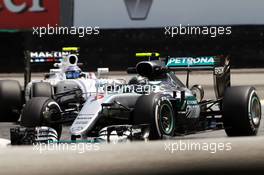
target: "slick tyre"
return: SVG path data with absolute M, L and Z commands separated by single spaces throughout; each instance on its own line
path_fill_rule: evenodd
M 14 122 L 18 120 L 23 103 L 21 86 L 20 85 L 18 81 L 12 80 L 0 80 L 0 109 L 1 113 L 0 120 L 2 122 Z
M 149 134 L 149 139 L 152 140 L 162 139 L 164 135 L 165 136 L 172 136 L 174 135 L 175 127 L 175 117 L 173 108 L 171 103 L 167 97 L 161 94 L 157 94 L 153 93 L 154 94 L 147 95 L 143 95 L 138 99 L 136 103 L 135 108 L 133 115 L 133 124 L 138 125 L 144 124 L 148 124 L 150 129 Z
M 246 87 L 239 86 L 235 87 L 231 87 L 226 90 L 223 101 L 223 122 L 226 134 L 229 136 L 250 136 L 255 135 L 257 134 L 260 123 L 261 117 L 261 106 L 259 98 L 256 93 L 255 89 L 252 87 Z
M 45 126 L 50 127 L 56 130 L 58 137 L 60 137 L 62 130 L 62 125 L 54 122 L 61 120 L 61 110 L 59 106 L 54 100 L 47 97 L 34 97 L 28 101 L 25 106 L 22 113 L 21 118 L 21 126 L 32 128 L 35 127 Z

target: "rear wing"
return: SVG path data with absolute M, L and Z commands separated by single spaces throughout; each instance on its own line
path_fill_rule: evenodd
M 79 50 L 81 50 L 77 47 L 65 47 L 61 49 L 63 50 L 61 51 L 54 51 L 48 52 L 46 51 L 42 52 L 44 51 L 37 52 L 27 51 L 26 56 L 27 54 L 27 58 L 25 59 L 30 59 L 30 63 L 33 64 L 53 63 L 57 63 L 61 62 L 63 58 L 64 58 L 68 55 L 73 54 L 78 56 L 79 54 Z
M 53 51 L 55 52 L 27 52 L 28 58 L 26 59 L 30 59 L 30 63 L 33 65 L 40 65 L 45 63 L 49 64 L 47 63 L 58 63 L 62 61 L 63 57 L 67 56 L 68 55 L 72 53 L 68 52 L 57 52 Z
M 217 98 L 222 98 L 224 94 L 225 89 L 231 85 L 230 79 L 230 60 L 228 55 L 227 57 L 221 56 L 206 56 L 202 57 L 180 57 L 170 58 L 170 57 L 166 59 L 166 66 L 169 70 L 176 71 L 183 71 L 181 70 L 187 71 L 186 84 L 187 88 L 189 85 L 189 75 L 190 71 L 200 70 L 204 70 L 213 71 L 214 81 L 214 85 L 215 93 Z
M 174 57 L 167 58 L 166 65 L 170 70 L 214 70 L 214 68 L 220 66 L 221 58 L 216 56 L 206 56 L 202 57 Z
M 32 51 L 25 51 L 24 54 L 25 55 L 24 64 L 25 69 L 24 70 L 24 88 L 31 80 L 31 76 L 32 66 L 44 66 L 52 65 L 52 66 L 56 63 L 61 63 L 65 57 L 72 54 L 79 55 L 79 52 L 80 48 L 78 47 L 64 47 L 63 46 L 62 51 L 50 51 L 52 52 L 42 51 L 38 52 Z

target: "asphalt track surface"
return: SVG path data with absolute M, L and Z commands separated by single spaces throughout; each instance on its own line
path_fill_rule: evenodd
M 223 130 L 202 132 L 190 135 L 172 138 L 173 139 L 153 142 L 135 142 L 116 144 L 89 145 L 84 148 L 83 145 L 66 149 L 56 148 L 49 149 L 43 146 L 35 147 L 31 146 L 23 147 L 18 147 L 6 146 L 4 139 L 9 139 L 9 128 L 16 126 L 11 123 L 0 123 L 0 143 L 0 174 L 18 174 L 22 175 L 35 174 L 62 174 L 66 175 L 79 174 L 175 174 L 254 174 L 264 175 L 264 124 L 263 119 L 257 137 L 246 137 L 228 138 Z M 238 70 L 232 71 L 232 85 L 240 85 L 255 86 L 261 99 L 264 99 L 264 81 L 263 77 L 264 73 L 264 69 L 256 69 L 252 70 Z M 205 98 L 214 98 L 212 75 L 206 72 L 192 74 L 190 84 L 202 84 L 205 90 Z M 11 74 L 0 75 L 0 79 L 15 79 L 23 82 L 23 75 Z M 123 78 L 128 79 L 131 77 L 119 72 L 110 74 L 108 78 Z M 201 146 L 206 146 L 198 149 L 186 149 L 191 143 Z M 179 73 L 179 78 L 185 82 L 185 77 L 183 73 Z M 65 127 L 63 133 L 67 139 L 68 127 Z M 33 78 L 40 79 L 39 74 Z M 216 144 L 219 149 L 214 149 Z M 263 105 L 261 110 L 264 111 Z

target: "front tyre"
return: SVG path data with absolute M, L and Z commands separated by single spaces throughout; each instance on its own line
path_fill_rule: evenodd
M 21 126 L 31 128 L 45 126 L 55 129 L 58 135 L 58 139 L 60 137 L 62 130 L 62 125 L 55 122 L 61 120 L 61 111 L 59 106 L 54 100 L 47 97 L 34 97 L 28 101 L 25 106 L 22 113 L 21 118 Z
M 251 87 L 246 87 L 239 86 L 235 87 L 232 87 L 227 89 L 224 96 L 223 103 L 223 120 L 225 131 L 228 136 L 250 136 L 255 135 L 257 134 L 261 119 L 261 104 L 259 98 L 256 93 L 255 88 Z
M 158 139 L 162 139 L 163 136 L 172 136 L 174 135 L 175 127 L 175 117 L 173 108 L 171 103 L 167 96 L 160 94 L 153 94 L 155 93 L 148 95 L 143 95 L 137 100 L 135 108 L 133 115 L 133 124 L 138 125 L 144 124 L 148 124 L 150 129 L 149 134 L 149 139 L 154 140 Z

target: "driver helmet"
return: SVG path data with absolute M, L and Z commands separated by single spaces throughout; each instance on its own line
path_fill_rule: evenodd
M 81 69 L 77 66 L 70 66 L 65 69 L 65 74 L 67 79 L 77 79 L 81 77 Z

